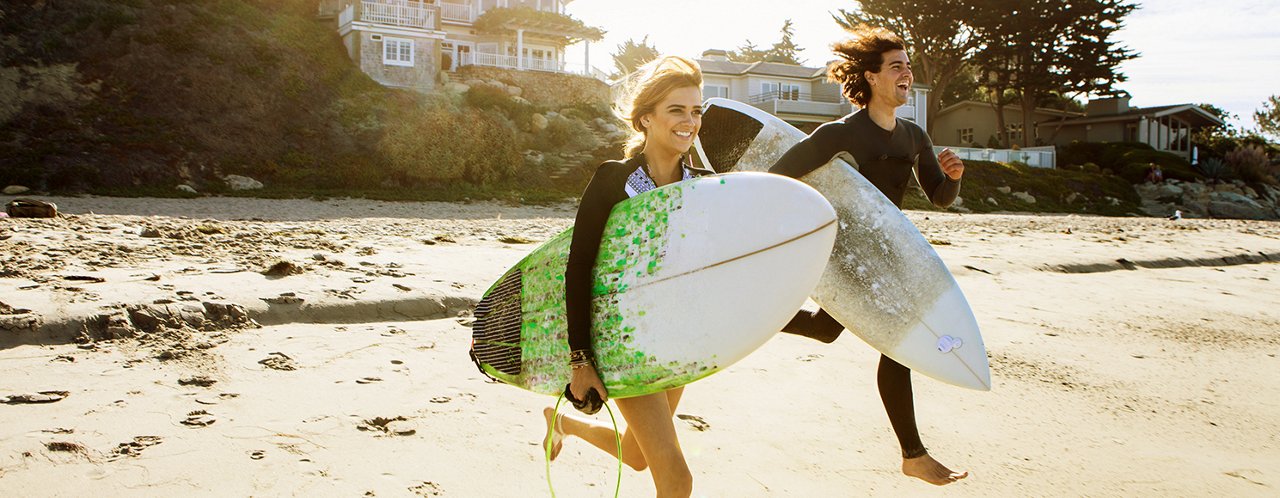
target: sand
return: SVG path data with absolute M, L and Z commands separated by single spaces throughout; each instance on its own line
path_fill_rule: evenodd
M 538 244 L 571 224 L 573 205 L 534 207 L 486 203 L 386 203 L 357 200 L 308 201 L 208 198 L 191 200 L 52 198 L 68 216 L 55 220 L 0 220 L 0 494 L 11 496 L 134 495 L 547 496 L 541 409 L 554 400 L 485 380 L 468 359 L 470 307 L 490 283 Z M 910 214 L 954 273 L 976 312 L 990 355 L 994 390 L 973 392 L 917 376 L 914 383 L 921 434 L 934 457 L 972 476 L 942 489 L 900 475 L 898 450 L 874 386 L 876 352 L 848 333 L 831 345 L 781 334 L 738 365 L 688 387 L 675 421 L 700 496 L 1211 496 L 1276 496 L 1280 481 L 1280 223 L 1018 215 Z M 577 439 L 569 439 L 551 471 L 558 496 L 612 496 L 618 463 Z M 648 474 L 624 470 L 622 496 L 652 496 Z

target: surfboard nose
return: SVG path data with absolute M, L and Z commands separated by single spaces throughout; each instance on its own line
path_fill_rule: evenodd
M 935 300 L 931 307 L 922 313 L 921 318 L 905 336 L 910 344 L 904 343 L 900 347 L 919 351 L 930 350 L 936 354 L 935 360 L 913 364 L 912 370 L 957 386 L 988 392 L 992 388 L 988 359 L 977 322 L 960 288 L 954 284 Z

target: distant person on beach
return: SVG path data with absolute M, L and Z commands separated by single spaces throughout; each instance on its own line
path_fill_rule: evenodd
M 619 114 L 635 131 L 625 150 L 625 161 L 606 161 L 596 171 L 585 190 L 575 220 L 565 280 L 568 333 L 571 351 L 572 377 L 569 389 L 575 399 L 586 400 L 593 389 L 603 401 L 609 396 L 597 372 L 590 338 L 592 275 L 607 218 L 615 204 L 651 189 L 712 172 L 694 168 L 687 153 L 702 124 L 702 74 L 697 64 L 684 58 L 667 56 L 645 65 L 619 102 Z M 628 426 L 622 438 L 622 461 L 637 471 L 649 468 L 659 497 L 688 497 L 692 491 L 692 476 L 679 444 L 672 418 L 685 388 L 679 387 L 657 394 L 614 400 Z M 553 409 L 547 408 L 543 411 L 549 431 L 544 441 L 554 460 L 566 435 L 577 436 L 613 456 L 617 451 L 614 429 L 589 419 L 564 414 L 552 422 Z
M 1146 181 L 1149 183 L 1159 183 L 1163 181 L 1163 172 L 1159 165 L 1151 164 L 1149 168 L 1146 177 Z
M 838 59 L 828 67 L 828 79 L 841 85 L 844 96 L 861 109 L 853 114 L 818 127 L 812 134 L 794 146 L 771 168 L 771 172 L 799 178 L 829 162 L 837 153 L 846 152 L 855 157 L 860 173 L 900 208 L 913 174 L 932 203 L 940 207 L 949 206 L 957 197 L 965 167 L 956 154 L 948 149 L 935 156 L 930 138 L 917 124 L 896 117 L 896 108 L 905 104 L 914 79 L 902 38 L 886 30 L 863 25 L 851 30 L 851 38 L 832 45 Z M 878 386 L 885 409 L 901 447 L 904 473 L 939 486 L 968 477 L 968 472 L 955 472 L 931 457 L 921 440 L 915 419 L 910 369 L 882 354 L 878 370 Z M 829 343 L 835 340 L 845 327 L 820 308 L 815 312 L 801 310 L 783 330 Z

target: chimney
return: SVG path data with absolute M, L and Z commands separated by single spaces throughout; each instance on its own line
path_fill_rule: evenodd
M 701 59 L 709 61 L 728 61 L 727 53 L 725 50 L 717 49 L 708 49 L 703 52 Z
M 1086 116 L 1092 117 L 1123 114 L 1130 110 L 1129 102 L 1131 97 L 1127 96 L 1092 99 L 1086 104 Z

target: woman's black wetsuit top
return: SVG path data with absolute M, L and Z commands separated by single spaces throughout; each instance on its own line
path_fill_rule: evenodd
M 899 118 L 893 132 L 887 131 L 872 122 L 867 110 L 863 109 L 839 120 L 823 124 L 808 137 L 794 146 L 770 168 L 770 172 L 798 178 L 826 164 L 839 152 L 848 152 L 857 161 L 858 171 L 897 206 L 901 206 L 913 172 L 932 203 L 939 207 L 946 207 L 956 200 L 961 181 L 952 180 L 942 172 L 928 135 L 915 123 Z
M 625 161 L 609 161 L 602 164 L 593 176 L 583 193 L 575 220 L 565 278 L 568 339 L 571 351 L 582 351 L 591 356 L 592 349 L 590 333 L 592 308 L 591 299 L 593 281 L 592 274 L 599 251 L 605 224 L 613 208 L 617 203 L 656 187 L 642 153 Z M 711 173 L 710 171 L 693 168 L 686 157 L 681 157 L 684 179 Z
M 938 207 L 947 207 L 956 199 L 961 181 L 951 179 L 942 171 L 927 134 L 914 123 L 898 117 L 894 131 L 886 131 L 871 120 L 868 112 L 864 109 L 838 120 L 824 124 L 790 150 L 770 168 L 770 172 L 798 178 L 826 164 L 839 152 L 848 152 L 856 160 L 859 172 L 900 209 L 913 172 L 931 202 Z M 928 453 L 919 436 L 915 419 L 910 369 L 882 354 L 878 370 L 877 383 L 886 411 L 905 458 L 916 458 Z M 830 343 L 836 339 L 845 327 L 820 308 L 817 312 L 800 311 L 782 331 Z

